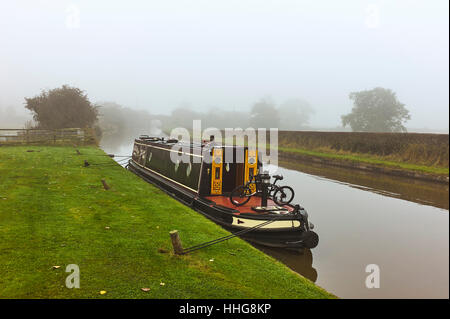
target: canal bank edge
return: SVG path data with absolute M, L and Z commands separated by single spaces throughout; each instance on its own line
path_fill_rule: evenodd
M 345 159 L 334 157 L 332 153 L 323 156 L 317 155 L 306 154 L 300 151 L 293 150 L 280 147 L 278 151 L 280 159 L 287 160 L 295 160 L 303 162 L 309 162 L 332 166 L 354 169 L 395 176 L 412 178 L 420 180 L 428 181 L 446 184 L 449 184 L 449 175 L 437 174 L 433 174 L 415 170 L 409 170 L 397 167 L 391 167 L 380 164 L 374 164 L 355 160 Z
M 0 257 L 0 273 L 2 273 L 1 298 L 307 298 L 336 298 L 297 273 L 238 238 L 208 248 L 186 256 L 175 256 L 171 251 L 169 231 L 177 229 L 185 245 L 189 246 L 229 234 L 222 228 L 121 167 L 97 147 L 8 146 L 0 148 L 0 210 L 2 214 L 2 228 L 0 248 L 4 252 Z M 65 269 L 68 264 L 76 264 L 80 266 L 81 289 L 68 289 L 64 285 L 67 275 Z M 110 189 L 104 190 L 102 179 L 108 183 Z M 85 167 L 85 160 L 91 165 Z

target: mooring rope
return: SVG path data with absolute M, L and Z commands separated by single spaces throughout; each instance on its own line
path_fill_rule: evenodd
M 103 166 L 105 167 L 110 166 L 114 166 L 118 164 L 121 165 L 123 165 L 127 163 L 131 157 L 130 155 L 130 157 L 121 159 L 116 161 L 103 163 L 89 163 L 88 167 L 89 166 Z
M 283 216 L 279 216 L 279 217 L 272 219 L 257 225 L 250 228 L 241 230 L 226 236 L 222 237 L 200 244 L 184 249 L 183 250 L 182 255 L 189 253 L 193 251 L 197 250 L 216 244 L 244 234 L 259 228 L 263 227 L 272 223 L 281 218 Z

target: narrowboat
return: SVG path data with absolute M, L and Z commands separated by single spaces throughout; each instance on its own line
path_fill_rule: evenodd
M 157 137 L 141 136 L 134 141 L 133 154 L 126 168 L 145 180 L 159 187 L 173 197 L 197 211 L 229 231 L 250 242 L 272 247 L 279 247 L 291 249 L 313 248 L 317 246 L 319 239 L 317 234 L 312 230 L 313 226 L 308 220 L 308 214 L 302 206 L 289 203 L 281 205 L 263 191 L 256 192 L 245 204 L 239 206 L 230 200 L 230 193 L 239 186 L 244 185 L 261 173 L 262 167 L 261 157 L 257 150 L 241 146 L 228 146 L 215 143 L 212 136 L 210 140 L 197 143 L 186 143 L 176 140 Z

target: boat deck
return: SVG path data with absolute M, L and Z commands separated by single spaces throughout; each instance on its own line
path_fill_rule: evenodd
M 228 196 L 207 196 L 205 198 L 214 202 L 219 205 L 229 208 L 234 209 L 239 211 L 239 214 L 243 213 L 264 214 L 264 212 L 257 212 L 251 208 L 254 207 L 261 206 L 261 198 L 256 196 L 251 197 L 249 201 L 244 205 L 240 206 L 236 206 L 232 204 Z M 269 199 L 268 200 L 267 206 L 278 206 L 273 200 Z M 292 207 L 288 205 L 285 205 L 284 208 L 288 209 L 288 211 L 293 211 Z

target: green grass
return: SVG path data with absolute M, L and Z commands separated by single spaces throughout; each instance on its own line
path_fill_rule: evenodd
M 365 163 L 378 165 L 402 169 L 422 172 L 441 175 L 449 175 L 449 168 L 429 166 L 419 165 L 401 162 L 391 161 L 380 159 L 375 157 L 365 156 L 358 154 L 339 154 L 330 152 L 326 152 L 314 151 L 296 148 L 279 147 L 279 151 L 284 152 L 297 153 L 306 155 L 326 158 L 349 161 Z
M 174 200 L 158 189 L 118 166 L 99 149 L 92 147 L 79 148 L 82 155 L 78 156 L 73 147 L 11 147 L 0 147 L 0 298 L 329 298 L 333 296 L 303 277 L 291 271 L 285 266 L 238 238 L 183 256 L 175 256 L 171 251 L 169 231 L 177 228 L 185 247 L 200 243 L 228 234 L 223 229 L 196 212 Z M 69 289 L 65 287 L 66 267 L 70 264 L 77 264 L 80 268 L 80 289 Z M 111 187 L 110 191 L 104 191 L 101 182 L 103 177 Z M 82 167 L 85 158 L 92 164 L 89 168 Z M 168 253 L 158 253 L 159 248 L 167 249 Z M 149 292 L 141 291 L 145 287 L 151 288 Z M 103 290 L 108 291 L 103 296 L 98 293 Z M 61 268 L 52 269 L 56 265 Z M 36 152 L 26 152 L 31 149 Z

